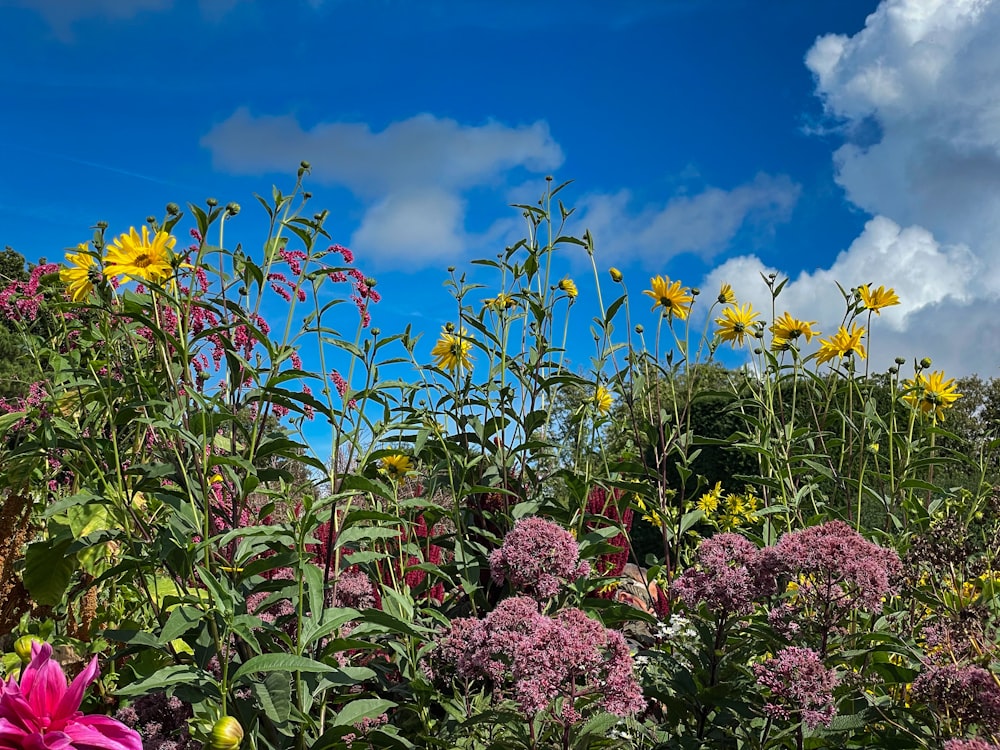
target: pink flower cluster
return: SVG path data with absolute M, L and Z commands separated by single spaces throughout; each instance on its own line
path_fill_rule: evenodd
M 452 667 L 459 677 L 472 681 L 483 680 L 500 692 L 509 691 L 523 712 L 532 715 L 551 708 L 555 699 L 564 698 L 558 718 L 567 724 L 577 723 L 581 718 L 576 699 L 598 696 L 603 710 L 622 716 L 636 713 L 644 707 L 641 690 L 633 674 L 633 661 L 622 633 L 608 629 L 578 609 L 566 608 L 551 617 L 540 614 L 537 601 L 526 597 L 504 599 L 486 618 L 456 618 L 439 643 L 436 656 L 443 663 Z
M 868 541 L 841 520 L 827 523 L 787 533 L 772 547 L 759 548 L 744 537 L 731 533 L 720 534 L 704 541 L 698 551 L 698 564 L 684 572 L 674 583 L 672 589 L 691 608 L 703 603 L 716 614 L 750 614 L 756 601 L 775 593 L 778 576 L 787 577 L 798 586 L 794 600 L 773 609 L 770 615 L 772 623 L 789 633 L 796 629 L 789 624 L 791 619 L 806 612 L 822 612 L 824 617 L 813 625 L 826 633 L 840 619 L 855 610 L 879 612 L 885 597 L 893 593 L 903 567 L 898 554 Z
M 688 607 L 694 608 L 703 603 L 715 614 L 723 616 L 749 614 L 758 599 L 775 593 L 780 566 L 772 548 L 761 549 L 745 538 L 735 533 L 722 533 L 703 541 L 699 548 L 697 565 L 686 570 L 672 585 L 672 589 Z
M 36 319 L 43 299 L 43 291 L 40 287 L 41 278 L 59 272 L 59 265 L 50 263 L 46 263 L 37 266 L 33 269 L 27 281 L 13 281 L 0 290 L 0 313 L 9 320 L 32 322 Z
M 883 599 L 895 591 L 896 582 L 902 572 L 902 564 L 897 553 L 868 541 L 843 521 L 831 521 L 824 524 L 786 533 L 777 543 L 775 550 L 785 571 L 798 579 L 799 587 L 797 597 L 804 608 L 820 604 L 835 611 L 837 617 L 858 608 L 870 612 L 881 612 Z
M 825 667 L 819 654 L 808 648 L 788 647 L 778 652 L 776 656 L 754 666 L 754 673 L 758 683 L 770 692 L 771 701 L 764 707 L 767 714 L 778 719 L 788 719 L 793 712 L 799 714 L 808 727 L 813 728 L 821 724 L 829 725 L 836 712 L 832 693 L 838 682 L 835 672 Z
M 989 743 L 981 739 L 975 738 L 976 739 L 961 740 L 957 739 L 945 741 L 944 750 L 1000 750 L 1000 746 Z
M 0 685 L 0 747 L 16 750 L 143 750 L 140 735 L 115 719 L 100 715 L 84 715 L 79 709 L 85 690 L 97 678 L 98 668 L 96 656 L 69 686 L 61 666 L 52 658 L 52 645 L 32 643 L 32 659 L 23 671 L 19 683 L 13 676 Z
M 941 666 L 931 666 L 919 675 L 912 685 L 912 695 L 914 699 L 924 702 L 967 725 L 975 724 L 992 734 L 1000 729 L 1000 688 L 989 671 L 981 667 L 948 664 Z
M 590 565 L 585 561 L 580 561 L 578 544 L 570 533 L 556 524 L 538 517 L 530 517 L 519 520 L 505 538 L 501 546 L 490 554 L 490 568 L 493 579 L 500 584 L 508 580 L 514 588 L 537 598 L 544 599 L 554 596 L 563 584 L 590 573 Z

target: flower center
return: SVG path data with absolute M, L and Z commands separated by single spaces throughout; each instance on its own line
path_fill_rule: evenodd
M 143 253 L 136 256 L 133 262 L 135 266 L 142 269 L 146 269 L 152 262 L 150 255 L 147 253 Z

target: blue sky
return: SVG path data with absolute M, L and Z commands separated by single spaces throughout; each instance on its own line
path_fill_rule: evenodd
M 950 374 L 1000 375 L 1000 48 L 1000 0 L 579 0 L 575 2 L 344 0 L 0 0 L 0 94 L 0 240 L 31 258 L 59 259 L 102 219 L 117 233 L 162 213 L 164 204 L 217 198 L 244 206 L 233 238 L 252 248 L 263 222 L 251 194 L 291 184 L 300 159 L 311 161 L 314 204 L 332 211 L 328 229 L 380 283 L 375 325 L 390 333 L 411 322 L 431 340 L 454 309 L 443 285 L 446 267 L 493 255 L 522 234 L 521 219 L 507 204 L 537 200 L 547 175 L 574 180 L 563 199 L 578 208 L 573 229 L 594 232 L 600 267 L 619 266 L 636 293 L 661 273 L 712 292 L 728 280 L 741 298 L 765 303 L 760 271 L 791 276 L 781 306 L 831 332 L 844 308 L 834 282 L 895 286 L 904 302 L 878 319 L 875 366 L 886 366 L 895 356 L 930 357 Z M 593 300 L 580 259 L 566 258 L 566 271 L 579 278 L 583 305 Z

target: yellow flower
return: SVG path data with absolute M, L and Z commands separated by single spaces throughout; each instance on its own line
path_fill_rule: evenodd
M 816 321 L 809 322 L 793 318 L 787 311 L 783 315 L 776 319 L 769 329 L 774 334 L 775 340 L 780 339 L 787 343 L 793 342 L 803 335 L 808 343 L 813 336 L 820 334 L 812 330 L 812 326 L 816 325 Z M 775 347 L 772 343 L 772 349 L 783 350 L 788 346 Z
M 944 380 L 944 373 L 940 371 L 934 371 L 927 378 L 921 373 L 917 373 L 914 379 L 905 381 L 903 386 L 909 390 L 902 399 L 910 405 L 925 414 L 930 414 L 935 421 L 943 419 L 945 410 L 951 407 L 956 400 L 963 396 L 955 391 L 954 379 Z
M 434 359 L 434 365 L 442 369 L 452 372 L 458 369 L 468 369 L 471 365 L 471 354 L 472 344 L 464 328 L 457 335 L 444 329 L 438 341 L 430 353 Z
M 143 226 L 141 237 L 134 227 L 130 228 L 130 233 L 121 235 L 109 246 L 105 272 L 110 276 L 124 275 L 137 279 L 157 283 L 161 283 L 171 276 L 172 248 L 177 240 L 166 232 L 161 231 L 150 241 L 148 226 Z
M 593 400 L 597 410 L 600 414 L 604 415 L 608 414 L 613 402 L 613 395 L 605 386 L 599 385 L 596 390 Z
M 681 282 L 677 281 L 671 283 L 669 277 L 657 276 L 651 278 L 651 289 L 642 292 L 654 300 L 653 310 L 662 306 L 664 315 L 676 316 L 682 320 L 687 318 L 694 298 L 687 287 L 682 287 Z
M 820 349 L 816 356 L 817 361 L 820 365 L 837 357 L 843 357 L 854 354 L 862 359 L 866 358 L 866 350 L 861 340 L 865 334 L 865 328 L 853 324 L 849 333 L 842 325 L 832 339 L 820 339 Z
M 566 293 L 570 300 L 575 299 L 578 295 L 578 290 L 573 280 L 568 277 L 561 279 L 558 285 L 558 289 Z
M 742 346 L 746 336 L 753 325 L 753 321 L 760 314 L 754 311 L 751 304 L 747 303 L 743 306 L 732 305 L 724 309 L 721 317 L 714 321 L 720 326 L 716 333 L 721 340 Z
M 722 283 L 718 297 L 718 302 L 721 304 L 732 304 L 737 300 L 730 284 L 726 283 Z
M 94 256 L 88 253 L 88 243 L 80 243 L 77 248 L 78 253 L 66 253 L 66 260 L 73 266 L 60 270 L 60 280 L 67 285 L 69 294 L 74 302 L 81 302 L 88 297 L 93 289 L 95 283 L 100 277 L 100 268 Z
M 715 513 L 723 496 L 725 491 L 721 488 L 721 482 L 717 482 L 714 488 L 702 495 L 697 504 L 697 508 L 701 510 L 707 515 Z
M 664 523 L 663 518 L 656 508 L 648 508 L 642 497 L 636 496 L 636 503 L 642 515 L 642 519 L 648 522 L 657 528 L 662 528 Z
M 484 306 L 496 312 L 500 312 L 516 306 L 516 302 L 510 294 L 500 292 L 495 298 L 484 300 Z
M 401 480 L 411 472 L 413 468 L 410 458 L 404 454 L 392 454 L 382 458 L 380 462 L 380 469 L 393 480 Z
M 859 287 L 858 290 L 865 308 L 874 312 L 880 315 L 881 308 L 900 304 L 899 298 L 892 288 L 887 289 L 882 285 L 872 292 L 867 284 Z
M 609 270 L 610 275 L 614 283 L 621 283 L 623 279 L 623 275 L 621 271 L 615 267 L 611 267 Z

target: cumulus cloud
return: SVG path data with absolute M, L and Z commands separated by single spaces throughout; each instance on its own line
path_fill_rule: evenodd
M 845 140 L 833 155 L 837 180 L 851 202 L 873 216 L 862 233 L 828 268 L 806 271 L 791 280 L 780 297 L 779 313 L 786 307 L 801 317 L 819 320 L 824 332 L 836 326 L 843 314 L 844 302 L 833 280 L 849 286 L 871 282 L 895 287 L 903 304 L 884 311 L 877 320 L 875 353 L 880 367 L 896 356 L 931 356 L 955 374 L 977 371 L 986 376 L 998 375 L 1000 337 L 1000 143 L 1000 0 L 884 0 L 857 34 L 820 36 L 804 58 L 831 122 Z M 743 296 L 768 311 L 771 304 L 758 274 L 781 271 L 764 267 L 755 257 L 731 259 L 710 274 L 705 288 L 724 280 L 747 288 Z
M 670 258 L 683 253 L 691 253 L 710 260 L 726 249 L 739 230 L 750 223 L 768 230 L 774 223 L 788 220 L 801 189 L 787 177 L 760 174 L 753 181 L 730 190 L 711 187 L 692 195 L 678 195 L 661 204 L 648 205 L 635 210 L 631 193 L 625 189 L 613 194 L 591 194 L 580 201 L 581 222 L 589 228 L 603 256 L 615 259 L 637 259 L 648 269 L 661 269 Z
M 886 368 L 896 356 L 921 357 L 929 354 L 958 372 L 985 371 L 996 366 L 996 351 L 978 346 L 967 350 L 968 340 L 982 336 L 984 332 L 1000 330 L 1000 322 L 973 326 L 972 319 L 982 319 L 978 280 L 983 266 L 966 245 L 942 245 L 926 230 L 919 227 L 902 227 L 882 215 L 868 221 L 861 235 L 827 268 L 804 271 L 787 281 L 776 302 L 776 315 L 788 311 L 795 317 L 816 321 L 823 334 L 833 334 L 844 318 L 847 304 L 837 282 L 850 294 L 850 288 L 864 284 L 892 286 L 900 297 L 900 305 L 887 308 L 873 318 L 876 345 L 872 353 L 874 367 Z M 729 259 L 709 274 L 702 286 L 709 293 L 729 282 L 741 302 L 752 302 L 756 309 L 768 314 L 771 309 L 771 294 L 762 277 L 774 273 L 778 283 L 784 278 L 780 269 L 769 267 L 752 255 Z
M 215 168 L 240 175 L 287 171 L 304 158 L 310 162 L 315 181 L 345 186 L 366 202 L 366 212 L 352 240 L 355 248 L 380 261 L 407 259 L 411 268 L 444 258 L 456 259 L 473 238 L 466 230 L 464 192 L 481 186 L 501 186 L 511 169 L 537 173 L 557 168 L 564 157 L 544 121 L 518 127 L 491 121 L 481 125 L 468 125 L 424 113 L 392 124 L 377 133 L 364 123 L 328 122 L 305 128 L 292 116 L 256 116 L 241 108 L 202 137 L 202 145 L 210 150 Z

